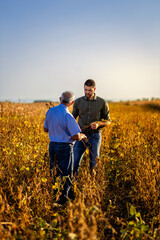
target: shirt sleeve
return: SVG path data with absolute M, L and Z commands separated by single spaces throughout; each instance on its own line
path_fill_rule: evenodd
M 108 103 L 104 100 L 103 105 L 101 111 L 101 119 L 102 119 L 110 121 L 110 116 Z
M 48 113 L 48 111 L 47 111 L 44 124 L 44 128 L 48 129 L 48 119 L 47 121 L 48 117 L 47 119 Z
M 77 105 L 77 101 L 75 101 L 73 107 L 72 115 L 73 115 L 75 119 L 76 119 L 79 114 L 79 111 Z
M 69 132 L 71 137 L 75 135 L 76 135 L 76 134 L 81 132 L 81 130 L 78 124 L 72 114 L 68 114 L 66 119 L 67 127 L 67 128 Z

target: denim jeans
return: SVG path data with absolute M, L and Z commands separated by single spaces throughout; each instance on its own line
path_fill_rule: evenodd
M 68 196 L 68 193 L 70 189 L 72 184 L 73 174 L 73 144 L 68 143 L 54 142 L 50 142 L 49 145 L 49 149 L 50 165 L 50 169 L 52 170 L 54 166 L 54 159 L 55 155 L 58 162 L 58 166 L 61 178 L 61 179 L 65 176 L 67 177 L 65 182 L 64 187 L 62 192 L 62 196 L 65 198 L 69 197 Z
M 78 176 L 80 164 L 87 147 L 89 148 L 90 166 L 91 171 L 95 166 L 96 164 L 96 158 L 99 157 L 100 148 L 101 142 L 101 133 L 99 132 L 95 132 L 97 133 L 86 134 L 88 140 L 87 144 L 84 140 L 78 141 L 76 142 L 73 149 L 74 151 L 74 174 L 76 171 Z

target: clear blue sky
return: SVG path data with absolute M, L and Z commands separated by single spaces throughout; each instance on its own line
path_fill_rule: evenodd
M 85 80 L 92 77 L 96 82 L 97 87 L 96 94 L 104 98 L 113 100 L 160 97 L 160 0 L 63 0 L 0 0 L 0 99 L 58 99 L 62 92 L 66 90 L 70 90 L 74 92 L 77 98 L 83 94 L 83 85 Z

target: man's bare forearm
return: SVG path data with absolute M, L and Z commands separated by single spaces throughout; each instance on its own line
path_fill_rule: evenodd
M 103 120 L 101 121 L 97 121 L 90 124 L 91 128 L 93 129 L 102 128 L 106 126 L 109 126 L 110 125 L 110 121 L 108 120 Z
M 101 127 L 109 126 L 111 122 L 108 120 L 105 120 L 97 122 L 100 128 Z

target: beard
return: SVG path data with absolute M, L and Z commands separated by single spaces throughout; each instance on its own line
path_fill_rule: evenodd
M 91 99 L 89 98 L 93 95 L 91 94 L 86 94 L 84 95 L 88 98 L 86 99 Z

